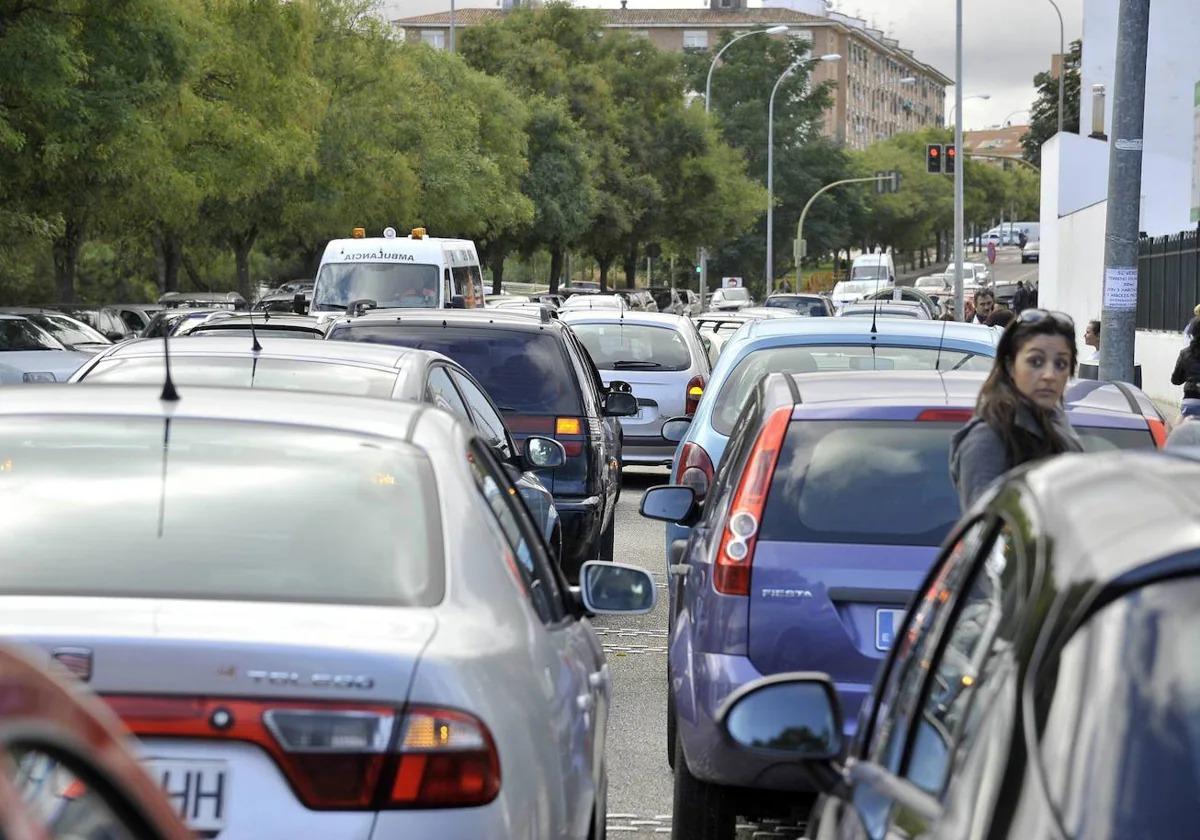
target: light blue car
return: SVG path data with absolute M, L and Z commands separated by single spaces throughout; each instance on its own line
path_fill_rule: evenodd
M 694 417 L 670 419 L 664 426 L 664 437 L 679 441 L 673 458 L 671 483 L 688 485 L 702 501 L 722 460 L 733 427 L 760 379 L 768 373 L 792 373 L 897 370 L 990 371 L 1000 330 L 981 325 L 956 322 L 882 318 L 788 318 L 754 321 L 740 328 L 724 346 Z M 667 567 L 679 561 L 671 555 L 680 555 L 691 528 L 671 523 L 666 528 Z
M 46 383 L 65 382 L 77 368 L 90 358 L 90 354 L 71 350 L 29 319 L 20 315 L 0 314 L 0 384 Z

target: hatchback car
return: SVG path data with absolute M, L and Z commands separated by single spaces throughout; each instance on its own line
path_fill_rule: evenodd
M 69 650 L 91 662 L 89 682 L 140 740 L 139 751 L 198 834 L 227 838 L 562 837 L 583 840 L 603 833 L 607 783 L 604 746 L 611 687 L 603 651 L 587 614 L 647 612 L 656 589 L 648 572 L 615 564 L 585 564 L 578 596 L 565 584 L 488 441 L 448 413 L 417 403 L 294 392 L 180 387 L 177 400 L 163 400 L 160 386 L 81 386 L 55 389 L 11 389 L 0 402 L 0 450 L 12 466 L 0 472 L 6 558 L 0 569 L 0 635 L 52 652 Z
M 867 295 L 859 304 L 863 304 L 877 300 L 908 303 L 918 303 L 924 307 L 930 318 L 937 318 L 941 310 L 939 305 L 932 295 L 928 294 L 925 290 L 911 286 L 894 286 L 889 289 Z
M 816 838 L 907 836 L 958 838 L 1103 837 L 1190 837 L 1200 819 L 1200 776 L 1196 764 L 1200 693 L 1196 604 L 1200 602 L 1200 542 L 1195 525 L 1200 516 L 1200 464 L 1192 457 L 1130 453 L 1064 456 L 1016 471 L 957 524 L 909 606 L 848 751 L 840 749 L 837 697 L 821 674 L 781 676 L 749 685 L 721 711 L 726 732 L 756 760 L 770 759 L 777 772 L 819 781 L 831 794 L 819 804 L 808 835 Z
M 99 352 L 113 343 L 110 339 L 85 322 L 55 310 L 30 307 L 8 307 L 0 309 L 0 313 L 20 315 L 27 318 L 55 338 L 68 349 L 84 353 L 93 354 Z
M 670 314 L 688 316 L 699 314 L 700 309 L 698 295 L 690 290 L 664 286 L 657 286 L 646 289 L 653 297 L 659 312 Z
M 713 292 L 708 301 L 708 309 L 715 311 L 734 311 L 748 307 L 753 306 L 754 302 L 748 289 L 737 287 L 719 288 Z
M 566 455 L 557 442 L 542 437 L 532 451 L 527 445 L 524 456 L 519 452 L 497 408 L 473 377 L 459 364 L 437 353 L 404 348 L 310 341 L 266 336 L 255 350 L 249 333 L 226 333 L 222 336 L 182 337 L 170 340 L 171 373 L 176 384 L 291 390 L 424 402 L 447 410 L 475 428 L 479 435 L 491 443 L 499 460 L 514 473 L 522 496 L 555 558 L 561 556 L 561 524 L 550 493 L 534 471 L 548 468 L 548 457 L 561 464 Z M 148 384 L 164 381 L 163 341 L 143 338 L 118 345 L 79 370 L 71 381 L 110 384 Z M 541 461 L 531 464 L 531 454 Z
M 932 317 L 929 311 L 923 303 L 916 301 L 892 300 L 864 300 L 857 303 L 849 304 L 842 308 L 838 314 L 842 317 L 867 318 L 908 318 L 924 320 L 928 320 Z
M 494 400 L 520 448 L 533 435 L 551 436 L 563 443 L 567 458 L 565 466 L 538 471 L 538 476 L 552 494 L 562 525 L 563 567 L 572 581 L 584 560 L 613 559 L 616 504 L 621 486 L 622 433 L 617 418 L 637 415 L 637 405 L 626 384 L 615 380 L 604 386 L 587 352 L 572 331 L 556 319 L 541 319 L 492 309 L 475 312 L 445 310 L 432 312 L 381 313 L 337 320 L 330 327 L 328 340 L 388 344 L 431 350 L 451 358 L 468 370 Z
M 648 290 L 636 289 L 621 289 L 615 291 L 615 294 L 625 300 L 631 310 L 650 312 L 657 312 L 659 309 L 657 302 L 653 295 Z
M 620 419 L 623 435 L 622 464 L 670 465 L 676 444 L 662 436 L 662 425 L 667 418 L 695 413 L 711 371 L 709 357 L 692 322 L 681 316 L 657 313 L 592 311 L 588 312 L 569 312 L 562 317 L 585 346 L 606 387 L 616 380 L 627 382 L 637 402 L 638 414 Z
M 884 657 L 900 633 L 907 605 L 962 511 L 947 467 L 951 437 L 971 416 L 984 374 L 921 372 L 767 375 L 748 398 L 702 510 L 696 506 L 692 489 L 680 486 L 650 489 L 642 509 L 657 518 L 696 525 L 691 538 L 671 568 L 676 577 L 668 638 L 668 739 L 674 742 L 676 782 L 674 825 L 680 837 L 733 837 L 734 816 L 775 816 L 769 796 L 747 797 L 744 790 L 781 791 L 770 779 L 770 762 L 747 759 L 724 738 L 718 725 L 720 706 L 738 688 L 762 675 L 813 670 L 829 674 L 843 709 L 846 735 L 853 735 L 857 713 Z M 1089 452 L 1157 446 L 1150 419 L 1123 406 L 1115 410 L 1071 402 L 1066 402 L 1072 424 Z M 709 804 L 705 810 L 688 807 L 699 800 Z
M 787 310 L 796 315 L 812 317 L 823 317 L 835 315 L 831 300 L 827 296 L 816 294 L 786 293 L 777 293 L 768 296 L 763 306 L 767 308 L 775 308 Z
M 566 299 L 559 311 L 564 314 L 569 311 L 599 309 L 614 310 L 626 310 L 630 309 L 628 302 L 618 294 L 600 294 L 576 293 Z
M 203 320 L 187 322 L 173 333 L 178 336 L 244 336 L 248 338 L 253 334 L 262 337 L 302 339 L 323 339 L 327 325 L 314 317 L 302 315 L 274 313 L 266 310 L 258 314 L 219 312 L 213 313 Z
M 90 358 L 89 354 L 69 349 L 46 331 L 24 316 L 7 314 L 0 314 L 0 384 L 44 383 L 65 382 L 78 367 Z

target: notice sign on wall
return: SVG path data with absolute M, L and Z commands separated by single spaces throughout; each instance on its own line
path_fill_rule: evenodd
M 1194 84 L 1194 112 L 1193 163 L 1190 218 L 1193 223 L 1200 222 L 1200 80 Z
M 1136 267 L 1109 267 L 1105 271 L 1103 307 L 1114 309 L 1137 309 L 1137 288 L 1138 272 Z

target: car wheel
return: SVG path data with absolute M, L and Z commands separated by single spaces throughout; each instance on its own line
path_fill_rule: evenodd
M 732 840 L 735 836 L 736 807 L 732 793 L 724 787 L 703 782 L 693 777 L 688 768 L 680 741 L 677 737 L 675 744 L 675 762 L 672 828 L 672 840 Z
M 602 562 L 614 563 L 615 541 L 615 525 L 616 517 L 614 511 L 609 523 L 601 535 L 600 541 L 599 560 Z

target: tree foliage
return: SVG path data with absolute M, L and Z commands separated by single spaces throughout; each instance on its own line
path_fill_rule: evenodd
M 1031 111 L 1030 128 L 1022 140 L 1025 160 L 1040 167 L 1041 146 L 1058 131 L 1058 106 L 1059 88 L 1058 79 L 1047 70 L 1034 75 L 1034 82 L 1037 92 Z M 1076 40 L 1069 45 L 1063 68 L 1063 131 L 1079 134 L 1080 106 L 1080 70 L 1082 59 L 1082 41 Z

